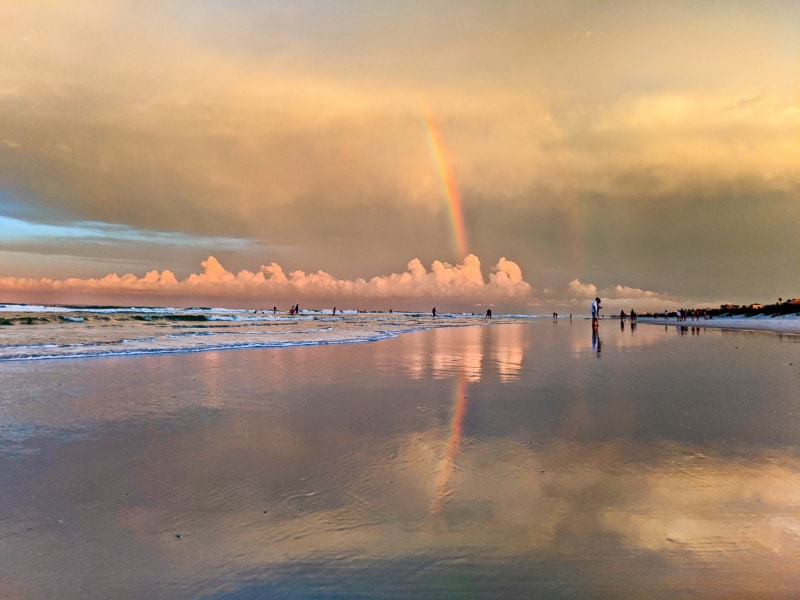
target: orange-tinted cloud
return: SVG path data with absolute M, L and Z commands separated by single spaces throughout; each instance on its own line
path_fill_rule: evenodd
M 195 239 L 190 265 L 212 252 L 221 257 L 220 245 L 202 240 L 240 239 L 261 245 L 236 265 L 258 264 L 264 245 L 280 264 L 313 265 L 355 281 L 360 273 L 385 273 L 410 257 L 451 257 L 446 205 L 428 145 L 423 114 L 431 112 L 440 124 L 462 200 L 471 251 L 481 256 L 515 256 L 526 273 L 553 287 L 579 274 L 605 287 L 615 282 L 579 262 L 592 255 L 599 265 L 625 261 L 625 279 L 645 287 L 651 282 L 682 294 L 795 295 L 784 283 L 798 281 L 798 131 L 798 3 L 659 3 L 643 9 L 640 2 L 498 4 L 481 0 L 456 5 L 372 3 L 266 3 L 85 1 L 63 3 L 4 0 L 0 12 L 0 214 L 36 224 L 69 226 L 87 222 Z M 11 252 L 4 275 L 29 276 L 32 271 L 54 277 L 137 270 L 157 264 L 185 274 L 186 265 L 172 252 L 169 262 L 152 263 L 153 248 L 130 247 L 109 234 L 101 254 L 93 240 L 22 238 L 11 243 L 0 234 L 0 252 Z M 68 271 L 61 256 L 90 261 L 98 270 Z M 697 256 L 705 257 L 705 269 L 674 269 Z
M 60 295 L 67 294 L 71 298 L 80 293 L 89 302 L 107 295 L 145 295 L 151 298 L 175 299 L 205 298 L 254 301 L 301 300 L 306 303 L 323 302 L 357 303 L 379 300 L 423 299 L 447 301 L 464 305 L 504 302 L 523 303 L 532 295 L 533 289 L 524 279 L 517 264 L 505 258 L 500 259 L 486 280 L 483 275 L 479 258 L 469 254 L 460 265 L 435 260 L 428 271 L 416 257 L 409 262 L 406 271 L 367 279 L 339 279 L 322 270 L 312 273 L 296 270 L 287 274 L 278 263 L 262 265 L 258 271 L 242 270 L 237 273 L 230 272 L 213 256 L 202 262 L 203 271 L 180 280 L 169 270 L 147 272 L 142 278 L 130 273 L 121 276 L 115 273 L 99 278 L 36 279 L 8 277 L 0 278 L 0 290 L 5 296 L 26 301 L 58 300 Z

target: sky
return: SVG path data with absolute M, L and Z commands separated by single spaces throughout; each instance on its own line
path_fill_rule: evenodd
M 316 1 L 273 2 L 245 0 L 89 1 L 5 0 L 0 12 L 0 302 L 287 308 L 291 304 L 320 308 L 478 310 L 586 313 L 597 294 L 609 310 L 658 310 L 723 303 L 770 303 L 800 294 L 800 4 L 794 0 L 724 1 Z

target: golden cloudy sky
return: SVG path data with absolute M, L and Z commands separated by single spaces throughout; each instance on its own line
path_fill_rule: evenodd
M 86 1 L 8 0 L 0 9 L 0 301 L 190 304 L 213 299 L 215 304 L 257 306 L 290 301 L 404 308 L 430 301 L 456 309 L 488 303 L 533 312 L 584 305 L 596 292 L 621 303 L 659 309 L 704 302 L 771 302 L 800 293 L 800 4 L 794 1 L 422 2 Z

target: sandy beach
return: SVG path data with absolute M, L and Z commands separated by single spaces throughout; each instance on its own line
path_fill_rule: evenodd
M 796 315 L 771 317 L 766 316 L 758 317 L 721 317 L 696 321 L 677 321 L 674 317 L 666 319 L 660 318 L 639 318 L 638 323 L 649 324 L 672 325 L 693 327 L 714 328 L 736 330 L 767 331 L 776 333 L 795 334 L 800 335 L 800 316 Z
M 800 600 L 800 205 L 798 201 L 800 0 L 751 1 L 273 2 L 206 0 L 61 2 L 1 0 L 0 47 L 0 600 Z
M 715 331 L 675 336 L 675 327 L 623 327 L 609 319 L 593 334 L 588 322 L 575 320 L 435 329 L 370 343 L 157 355 L 0 363 L 0 500 L 0 597 L 18 599 L 151 598 L 462 598 L 467 597 L 628 598 L 688 596 L 710 598 L 791 598 L 800 587 L 796 457 L 800 346 L 773 336 L 740 334 L 735 341 Z

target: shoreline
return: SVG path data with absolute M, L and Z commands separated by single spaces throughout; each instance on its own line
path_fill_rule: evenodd
M 162 599 L 329 596 L 460 598 L 467 587 L 481 597 L 592 597 L 599 588 L 614 596 L 664 589 L 665 595 L 774 597 L 790 598 L 796 589 L 796 486 L 800 486 L 794 449 L 800 423 L 795 392 L 800 345 L 768 335 L 690 336 L 656 328 L 632 330 L 609 318 L 596 345 L 588 323 L 520 322 L 501 327 L 444 327 L 367 343 L 60 361 L 41 366 L 1 363 L 3 424 L 0 428 L 0 532 L 0 597 L 84 599 L 89 589 L 95 596 Z M 773 540 L 785 540 L 787 551 L 776 559 Z M 707 577 L 697 579 L 697 557 L 705 561 Z
M 789 317 L 717 317 L 710 319 L 695 321 L 690 320 L 680 321 L 673 317 L 666 319 L 662 318 L 642 317 L 637 317 L 637 323 L 652 325 L 666 325 L 734 330 L 764 331 L 779 334 L 800 335 L 800 318 L 794 315 Z

